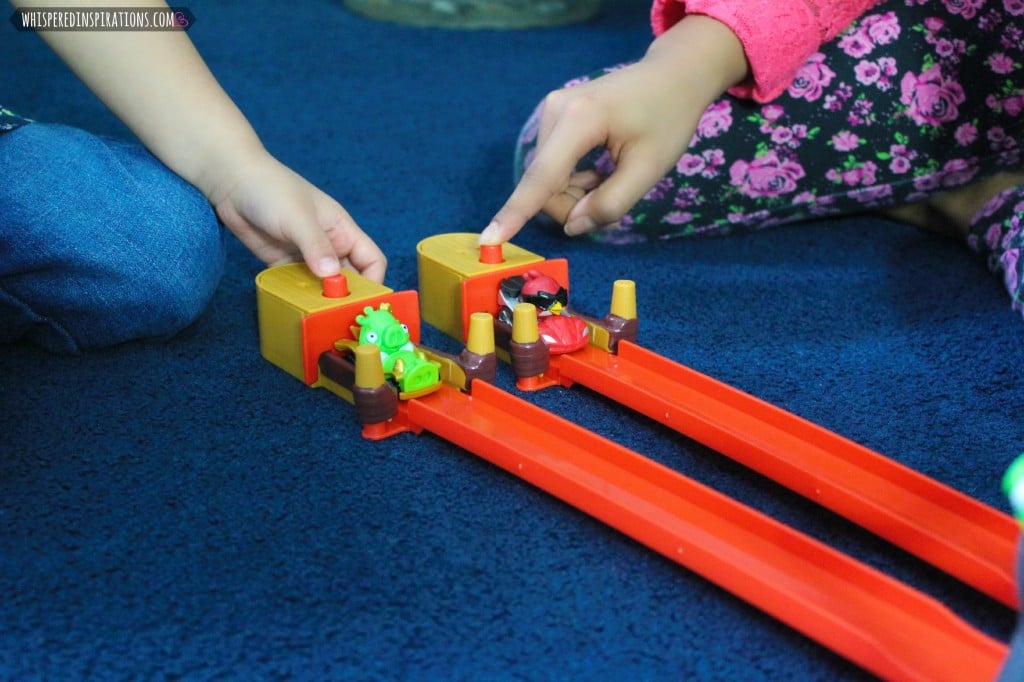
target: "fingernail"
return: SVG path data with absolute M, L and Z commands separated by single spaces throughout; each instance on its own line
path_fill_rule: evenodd
M 497 232 L 498 232 L 498 225 L 495 221 L 491 221 L 487 226 L 480 234 L 478 240 L 478 245 L 491 245 L 499 243 Z
M 586 233 L 594 230 L 596 226 L 595 220 L 588 216 L 582 216 L 572 220 L 565 225 L 564 229 L 565 235 L 574 236 Z
M 318 276 L 322 278 L 338 274 L 340 271 L 340 262 L 336 259 L 328 257 L 318 260 Z

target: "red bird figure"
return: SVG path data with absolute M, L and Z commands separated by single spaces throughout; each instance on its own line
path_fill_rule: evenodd
M 499 286 L 498 300 L 500 307 L 498 319 L 508 324 L 512 323 L 512 311 L 517 303 L 524 302 L 532 304 L 537 308 L 539 335 L 552 353 L 558 354 L 572 352 L 584 347 L 589 341 L 589 329 L 585 321 L 572 315 L 567 309 L 568 297 L 567 290 L 551 277 L 535 270 L 530 270 L 523 274 L 503 279 Z

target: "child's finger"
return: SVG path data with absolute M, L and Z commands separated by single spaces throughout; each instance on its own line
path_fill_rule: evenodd
M 600 183 L 602 177 L 593 171 L 576 172 L 570 179 L 568 186 L 561 192 L 553 196 L 543 208 L 543 212 L 553 220 L 564 225 L 573 208 L 585 195 Z
M 311 212 L 306 212 L 294 218 L 295 222 L 286 233 L 302 254 L 304 260 L 313 273 L 322 278 L 338 274 L 341 267 L 340 259 L 332 243 Z
M 623 153 L 614 172 L 573 206 L 565 222 L 565 233 L 571 237 L 618 223 L 629 210 L 660 180 L 664 172 L 656 158 L 660 155 L 635 147 Z
M 342 264 L 350 267 L 366 277 L 379 283 L 383 282 L 387 262 L 383 253 L 373 240 L 363 231 L 352 217 L 337 201 L 325 194 L 318 193 L 316 199 L 317 212 L 320 224 L 333 246 L 333 251 L 342 257 Z
M 379 283 L 383 283 L 387 265 L 387 260 L 384 254 L 368 236 L 359 231 L 360 235 L 354 243 L 346 258 L 353 268 L 365 277 Z
M 510 197 L 480 236 L 480 244 L 499 244 L 509 240 L 554 197 L 565 192 L 576 163 L 583 155 L 604 140 L 595 140 L 586 121 L 565 117 L 555 127 L 543 148 L 538 147 L 538 152 Z

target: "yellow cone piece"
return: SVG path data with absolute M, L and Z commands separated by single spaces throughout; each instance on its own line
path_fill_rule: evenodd
M 466 348 L 471 352 L 480 355 L 486 355 L 495 352 L 495 345 L 493 319 L 491 314 L 484 312 L 477 312 L 470 315 L 469 327 Z
M 513 308 L 512 341 L 519 343 L 531 343 L 539 340 L 539 335 L 538 322 L 536 308 L 533 304 L 527 303 L 519 303 Z
M 361 344 L 355 348 L 355 386 L 361 388 L 376 388 L 385 382 L 384 372 L 379 347 L 371 344 Z
M 629 280 L 616 280 L 613 284 L 613 289 L 610 309 L 610 313 L 624 319 L 631 320 L 637 317 L 635 281 Z

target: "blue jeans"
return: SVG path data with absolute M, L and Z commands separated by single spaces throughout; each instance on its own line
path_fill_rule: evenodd
M 190 325 L 202 312 L 213 295 L 223 271 L 225 248 L 223 232 L 211 207 L 202 194 L 136 144 L 98 137 L 64 125 L 30 123 L 0 136 L 0 343 L 26 339 L 54 352 L 77 353 L 137 339 L 167 337 Z

